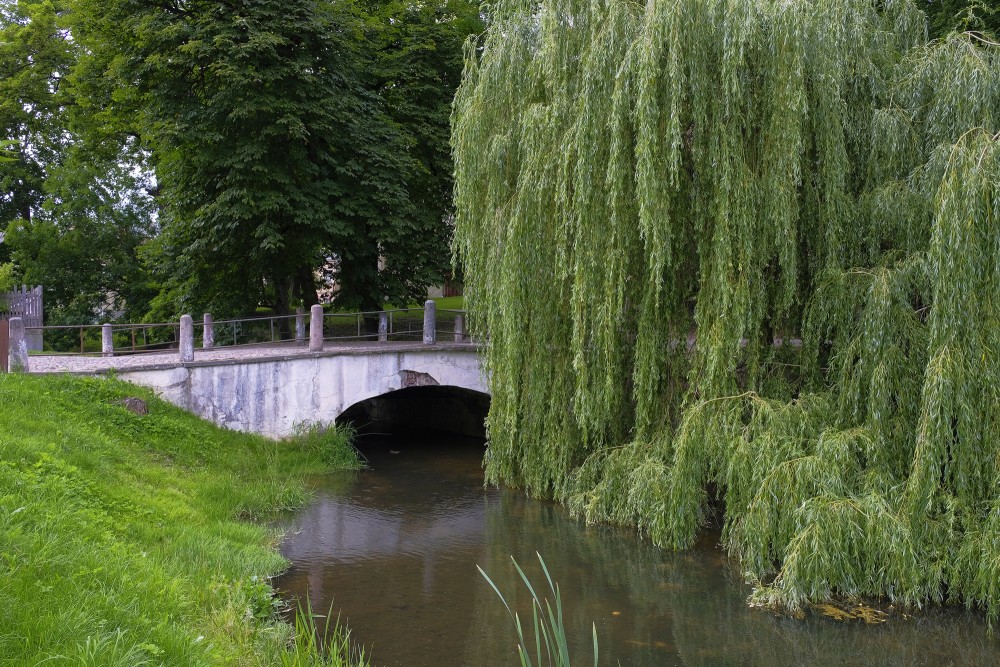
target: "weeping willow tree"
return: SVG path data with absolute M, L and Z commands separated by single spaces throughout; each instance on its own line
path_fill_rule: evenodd
M 760 600 L 790 607 L 837 594 L 883 596 L 897 603 L 962 602 L 1000 614 L 1000 47 L 983 34 L 956 34 L 928 43 L 925 15 L 906 0 L 500 0 L 486 33 L 469 45 L 465 76 L 453 108 L 457 255 L 467 270 L 467 298 L 487 346 L 493 398 L 488 424 L 487 478 L 565 502 L 590 520 L 636 525 L 658 544 L 683 549 L 720 505 L 724 510 L 723 544 L 740 561 Z

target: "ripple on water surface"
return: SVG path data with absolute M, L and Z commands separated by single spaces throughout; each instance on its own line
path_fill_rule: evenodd
M 371 469 L 317 478 L 315 502 L 289 520 L 283 552 L 293 564 L 277 584 L 287 597 L 309 597 L 314 609 L 337 609 L 357 640 L 368 648 L 375 665 L 437 666 L 450 665 L 489 666 L 517 665 L 514 629 L 503 605 L 475 569 L 483 566 L 523 617 L 530 619 L 528 598 L 509 560 L 512 554 L 539 585 L 543 580 L 534 553 L 540 552 L 561 588 L 576 664 L 590 664 L 590 623 L 597 623 L 602 665 L 644 666 L 787 665 L 865 665 L 991 666 L 1000 664 L 1000 639 L 988 636 L 982 616 L 955 609 L 936 610 L 914 619 L 893 618 L 879 626 L 840 623 L 820 617 L 797 622 L 747 608 L 748 590 L 716 544 L 718 535 L 706 534 L 693 549 L 679 554 L 660 550 L 626 530 L 580 524 L 557 505 L 531 500 L 516 491 L 483 488 L 481 442 L 449 437 L 410 436 L 362 436 L 361 444 Z

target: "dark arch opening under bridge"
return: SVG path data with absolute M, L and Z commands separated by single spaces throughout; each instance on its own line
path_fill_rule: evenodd
M 395 431 L 413 430 L 446 432 L 485 439 L 485 421 L 490 405 L 490 396 L 485 393 L 448 385 L 430 385 L 404 388 L 361 401 L 347 408 L 337 419 L 337 423 L 349 424 L 362 431 L 373 423 L 387 424 Z

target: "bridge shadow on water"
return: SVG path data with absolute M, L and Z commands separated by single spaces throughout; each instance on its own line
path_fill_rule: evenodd
M 448 386 L 409 387 L 357 403 L 344 412 L 336 421 L 356 428 L 355 445 L 367 463 L 363 471 L 333 473 L 314 480 L 315 496 L 309 507 L 288 520 L 282 552 L 293 565 L 275 584 L 287 601 L 308 599 L 317 612 L 337 614 L 351 629 L 353 638 L 376 656 L 373 665 L 420 667 L 445 664 L 484 664 L 465 661 L 465 643 L 477 610 L 473 592 L 480 581 L 474 565 L 483 562 L 490 502 L 499 492 L 484 488 L 482 462 L 485 449 L 485 420 L 490 398 L 485 394 Z

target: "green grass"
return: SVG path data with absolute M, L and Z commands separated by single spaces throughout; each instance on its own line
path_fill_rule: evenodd
M 437 310 L 464 310 L 464 296 L 453 296 L 451 297 L 441 297 L 430 299 L 435 302 Z M 384 310 L 396 310 L 404 308 L 418 310 L 423 308 L 424 302 L 412 303 L 404 307 L 386 304 Z M 329 313 L 337 313 L 354 314 L 354 310 L 335 309 L 330 303 L 324 306 L 325 311 Z
M 316 629 L 307 622 L 294 627 L 280 621 L 268 577 L 287 565 L 275 549 L 280 536 L 257 521 L 302 505 L 308 495 L 303 476 L 359 463 L 343 431 L 309 432 L 291 441 L 277 442 L 221 429 L 154 398 L 148 391 L 118 381 L 0 374 L 0 665 L 275 665 L 344 665 L 364 662 L 342 654 L 324 657 L 310 633 Z M 151 414 L 138 417 L 117 403 L 127 395 L 146 399 Z M 344 651 L 347 640 L 326 642 Z
M 442 297 L 433 299 L 435 302 L 438 310 L 464 310 L 464 296 L 453 296 L 451 297 Z

